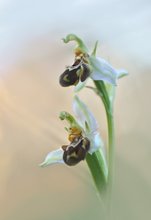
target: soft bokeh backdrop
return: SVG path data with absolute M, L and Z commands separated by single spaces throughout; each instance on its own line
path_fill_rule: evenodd
M 150 26 L 151 16 L 151 4 L 149 0 L 135 0 L 131 1 L 117 0 L 95 0 L 59 1 L 45 0 L 41 1 L 21 0 L 0 0 L 0 7 L 0 219 L 5 220 L 61 220 L 93 219 L 99 220 L 102 212 L 101 203 L 96 194 L 95 189 L 88 170 L 84 162 L 72 168 L 58 165 L 42 169 L 37 166 L 49 151 L 67 142 L 66 133 L 63 129 L 65 125 L 58 119 L 58 115 L 61 110 L 72 111 L 71 105 L 73 94 L 73 88 L 65 89 L 60 87 L 58 83 L 58 77 L 64 70 L 65 65 L 70 65 L 73 61 L 72 49 L 74 44 L 64 45 L 60 39 L 69 33 L 74 33 L 82 37 L 91 49 L 96 39 L 101 43 L 97 54 L 108 60 L 117 68 L 123 67 L 129 71 L 129 76 L 118 82 L 115 106 L 116 132 L 116 168 L 113 198 L 113 220 L 139 220 L 151 218 L 150 206 L 151 200 L 151 177 L 150 173 L 151 159 L 151 146 L 150 129 L 151 119 L 150 114 L 151 110 L 150 97 L 151 90 L 150 86 L 151 78 L 150 74 L 151 68 L 151 30 Z M 100 101 L 88 90 L 84 90 L 80 96 L 90 107 L 99 121 L 102 135 L 106 140 L 106 124 L 104 111 Z

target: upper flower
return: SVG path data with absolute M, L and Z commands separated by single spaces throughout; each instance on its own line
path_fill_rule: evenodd
M 66 69 L 61 75 L 59 80 L 61 85 L 64 87 L 75 85 L 75 87 L 78 83 L 83 82 L 89 77 L 90 77 L 94 80 L 102 80 L 113 85 L 116 85 L 116 80 L 121 77 L 128 74 L 126 70 L 122 69 L 118 70 L 114 68 L 105 60 L 99 57 L 96 57 L 97 41 L 96 43 L 93 51 L 91 55 L 88 52 L 88 50 L 84 43 L 80 38 L 73 34 L 68 34 L 65 39 L 63 39 L 65 43 L 67 43 L 71 41 L 76 41 L 77 45 L 74 51 L 75 55 L 75 60 L 73 65 L 67 67 Z

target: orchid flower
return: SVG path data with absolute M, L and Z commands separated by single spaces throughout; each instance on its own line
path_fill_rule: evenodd
M 70 166 L 75 165 L 86 158 L 87 154 L 91 154 L 91 156 L 94 152 L 99 151 L 102 158 L 100 159 L 104 162 L 103 163 L 104 174 L 107 179 L 108 172 L 106 159 L 104 146 L 100 135 L 98 129 L 98 125 L 96 120 L 93 115 L 85 104 L 76 96 L 75 96 L 73 104 L 73 110 L 75 114 L 76 119 L 70 114 L 66 112 L 61 112 L 60 117 L 61 120 L 65 120 L 69 122 L 69 127 L 65 129 L 68 131 L 68 139 L 71 143 L 67 145 L 64 145 L 58 149 L 50 152 L 46 157 L 43 163 L 39 165 L 43 167 L 50 165 L 59 163 L 64 164 L 66 164 Z
M 60 119 L 68 121 L 68 126 L 64 128 L 68 134 L 68 143 L 49 153 L 45 156 L 44 162 L 40 164 L 41 167 L 45 167 L 49 165 L 58 164 L 62 164 L 70 166 L 74 166 L 84 160 L 86 161 L 98 192 L 101 196 L 106 192 L 107 203 L 110 204 L 112 200 L 110 194 L 112 190 L 113 181 L 114 159 L 115 138 L 114 121 L 114 102 L 117 80 L 128 74 L 127 70 L 121 69 L 116 69 L 107 61 L 100 57 L 96 56 L 96 52 L 98 43 L 97 41 L 91 54 L 83 41 L 77 36 L 73 34 L 69 34 L 63 39 L 64 44 L 73 41 L 77 44 L 74 50 L 75 58 L 73 64 L 66 67 L 65 71 L 59 76 L 59 82 L 61 86 L 66 87 L 74 85 L 75 87 L 74 91 L 77 92 L 83 88 L 87 84 L 87 79 L 91 78 L 95 87 L 89 86 L 86 87 L 93 90 L 101 100 L 105 109 L 107 121 L 108 137 L 106 151 L 99 132 L 97 121 L 86 105 L 76 96 L 74 97 L 73 106 L 74 117 L 69 113 L 64 111 L 60 113 Z
M 65 71 L 61 74 L 59 81 L 60 81 L 61 86 L 65 87 L 73 85 L 78 86 L 78 87 L 77 91 L 82 88 L 85 84 L 86 79 L 89 77 L 93 80 L 96 81 L 103 81 L 112 85 L 115 86 L 116 84 L 117 79 L 122 77 L 128 74 L 127 70 L 121 69 L 116 69 L 111 66 L 107 61 L 99 57 L 96 57 L 97 41 L 91 55 L 88 53 L 88 49 L 80 38 L 73 34 L 68 34 L 65 39 L 62 40 L 66 43 L 67 43 L 71 41 L 76 41 L 77 45 L 74 51 L 75 53 L 75 59 L 73 65 L 67 67 Z

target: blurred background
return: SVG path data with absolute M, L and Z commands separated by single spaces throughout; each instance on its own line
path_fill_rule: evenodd
M 150 129 L 151 119 L 150 114 L 151 110 L 150 97 L 151 89 L 150 85 L 151 81 L 150 73 L 151 69 L 151 29 L 150 25 L 151 19 L 151 2 L 147 0 L 109 0 L 92 0 L 79 0 L 73 1 L 65 0 L 59 1 L 45 0 L 41 1 L 21 0 L 0 0 L 0 7 L 0 220 L 7 220 L 75 220 L 92 219 L 97 220 L 101 218 L 102 208 L 85 162 L 81 163 L 73 168 L 61 165 L 52 166 L 44 169 L 38 167 L 48 152 L 68 142 L 64 128 L 65 124 L 59 120 L 58 115 L 60 111 L 65 110 L 72 112 L 73 88 L 61 88 L 58 83 L 58 77 L 63 72 L 66 65 L 71 65 L 74 59 L 72 43 L 66 45 L 60 40 L 69 33 L 75 33 L 85 40 L 91 50 L 95 41 L 100 40 L 98 55 L 106 59 L 116 68 L 124 68 L 128 70 L 129 76 L 118 81 L 115 108 L 116 132 L 116 158 L 115 181 L 113 193 L 113 203 L 112 212 L 113 220 L 139 220 L 151 218 L 150 206 L 151 202 L 151 176 L 150 172 L 151 162 L 151 146 Z M 105 114 L 100 101 L 90 90 L 86 89 L 80 93 L 80 97 L 88 104 L 98 120 L 103 138 L 107 138 Z

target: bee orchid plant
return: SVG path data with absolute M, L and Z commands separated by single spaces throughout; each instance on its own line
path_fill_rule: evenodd
M 67 112 L 60 112 L 60 119 L 68 121 L 68 127 L 66 128 L 68 135 L 68 143 L 62 146 L 56 150 L 49 153 L 46 157 L 43 163 L 40 164 L 41 167 L 59 163 L 64 164 L 68 166 L 72 166 L 77 164 L 84 160 L 86 161 L 91 173 L 98 192 L 101 194 L 103 192 L 108 191 L 112 184 L 113 169 L 114 163 L 114 127 L 113 106 L 115 94 L 115 90 L 118 79 L 128 74 L 126 70 L 113 68 L 107 61 L 102 58 L 96 56 L 96 52 L 98 43 L 97 41 L 91 54 L 82 40 L 77 36 L 73 34 L 69 34 L 63 40 L 65 44 L 73 40 L 76 44 L 74 51 L 75 56 L 73 64 L 66 67 L 65 71 L 60 75 L 59 82 L 62 87 L 75 86 L 74 92 L 77 92 L 86 87 L 87 79 L 91 78 L 94 84 L 94 87 L 90 87 L 101 99 L 104 105 L 107 117 L 108 131 L 108 146 L 106 149 L 98 129 L 98 124 L 94 116 L 88 108 L 76 94 L 73 101 L 73 106 L 74 116 Z

